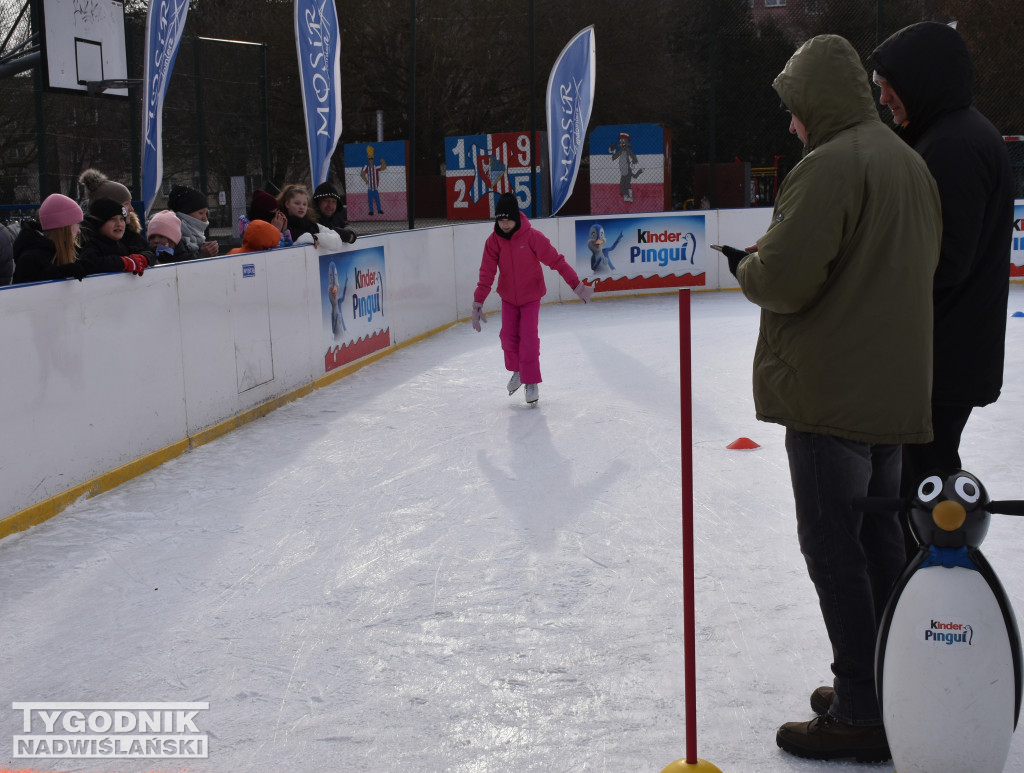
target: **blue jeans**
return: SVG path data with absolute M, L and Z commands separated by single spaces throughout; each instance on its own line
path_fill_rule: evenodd
M 861 725 L 881 724 L 874 679 L 874 659 L 878 626 L 892 587 L 903 569 L 905 558 L 901 526 L 895 514 L 853 512 L 850 500 L 863 496 L 895 497 L 899 495 L 901 447 L 853 441 L 827 435 L 786 429 L 786 443 L 794 492 L 799 544 L 819 599 L 822 615 L 833 650 L 832 667 L 836 697 L 829 712 L 842 722 Z

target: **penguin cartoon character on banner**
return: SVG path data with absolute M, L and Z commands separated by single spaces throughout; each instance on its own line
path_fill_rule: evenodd
M 624 234 L 621 230 L 611 247 L 607 246 L 607 240 L 604 227 L 599 224 L 593 224 L 590 229 L 587 245 L 591 253 L 591 269 L 595 274 L 604 262 L 609 271 L 615 271 L 615 266 L 611 263 L 610 252 L 617 247 Z
M 907 500 L 862 500 L 864 510 L 907 509 L 920 549 L 893 588 L 880 625 L 876 651 L 876 687 L 892 758 L 899 773 L 930 773 L 941 771 L 1003 772 L 1021 706 L 1022 680 L 1021 643 L 1014 612 L 996 574 L 979 549 L 989 529 L 991 513 L 1024 514 L 1024 502 L 991 502 L 982 483 L 969 472 L 958 470 L 946 476 L 928 475 Z

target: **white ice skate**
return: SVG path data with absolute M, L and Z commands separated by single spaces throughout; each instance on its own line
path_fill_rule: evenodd
M 539 398 L 539 384 L 526 384 L 525 393 L 525 402 L 531 407 L 535 407 Z
M 513 372 L 511 377 L 507 385 L 508 392 L 510 396 L 516 392 L 521 387 L 521 381 L 519 372 Z

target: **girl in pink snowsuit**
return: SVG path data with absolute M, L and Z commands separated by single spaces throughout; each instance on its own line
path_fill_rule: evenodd
M 495 274 L 500 269 L 497 291 L 502 300 L 500 338 L 507 370 L 513 372 L 507 388 L 511 395 L 524 383 L 526 403 L 532 405 L 537 402 L 541 377 L 539 361 L 540 345 L 538 324 L 541 300 L 546 291 L 541 263 L 558 272 L 585 304 L 593 293 L 593 288 L 581 282 L 575 271 L 542 233 L 533 229 L 527 217 L 520 212 L 516 196 L 504 193 L 496 203 L 494 232 L 486 240 L 473 304 L 472 325 L 477 332 L 481 331 L 481 322 L 487 322 L 481 308 L 491 289 Z

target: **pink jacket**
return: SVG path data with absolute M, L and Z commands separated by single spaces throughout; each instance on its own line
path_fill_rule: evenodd
M 483 303 L 491 290 L 496 272 L 501 268 L 496 291 L 504 301 L 520 306 L 541 299 L 546 291 L 541 263 L 557 271 L 573 290 L 580 282 L 578 275 L 561 254 L 557 252 L 546 236 L 533 228 L 525 215 L 520 213 L 520 226 L 510 239 L 505 239 L 496 232 L 491 234 L 485 242 L 478 283 L 474 296 L 474 302 Z

